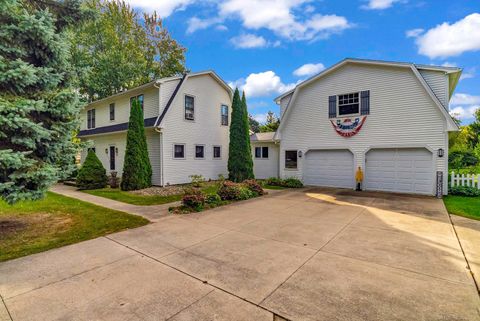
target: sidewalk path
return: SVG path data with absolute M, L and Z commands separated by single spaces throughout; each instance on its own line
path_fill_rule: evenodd
M 142 206 L 129 204 L 102 197 L 92 195 L 78 191 L 75 187 L 61 184 L 57 184 L 51 188 L 52 192 L 87 202 L 104 207 L 132 214 L 141 216 L 153 222 L 158 221 L 159 219 L 168 215 L 168 208 L 172 206 L 176 206 L 180 205 L 180 202 L 176 202 L 159 205 Z

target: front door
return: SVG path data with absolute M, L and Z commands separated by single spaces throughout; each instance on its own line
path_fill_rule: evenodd
M 109 147 L 110 151 L 109 149 L 110 159 L 110 170 L 115 170 L 115 146 L 111 146 Z

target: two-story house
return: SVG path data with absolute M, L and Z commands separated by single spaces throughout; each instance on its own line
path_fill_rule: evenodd
M 217 179 L 219 174 L 227 175 L 227 168 L 232 90 L 214 71 L 206 71 L 161 79 L 94 102 L 86 106 L 81 114 L 81 129 L 77 137 L 92 141 L 92 147 L 108 172 L 116 171 L 121 178 L 126 145 L 126 139 L 131 103 L 136 97 L 140 102 L 143 110 L 149 156 L 153 171 L 152 183 L 159 186 L 186 183 L 190 181 L 189 175 L 202 175 L 207 179 Z M 86 154 L 85 150 L 82 154 L 82 162 Z
M 299 177 L 306 185 L 355 188 L 355 171 L 360 167 L 364 173 L 363 189 L 434 195 L 440 190 L 443 194 L 447 194 L 448 154 L 448 132 L 458 130 L 458 126 L 449 114 L 448 104 L 461 74 L 461 68 L 421 65 L 406 63 L 352 59 L 345 59 L 302 83 L 274 100 L 280 105 L 281 125 L 275 134 L 251 137 L 255 172 L 262 177 L 275 173 L 267 168 L 278 168 L 279 177 Z

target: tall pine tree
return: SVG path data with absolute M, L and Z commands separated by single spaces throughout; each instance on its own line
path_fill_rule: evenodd
M 80 0 L 66 0 L 62 1 L 46 0 L 41 1 L 27 0 L 2 0 L 0 4 L 0 192 L 0 197 L 10 203 L 25 199 L 37 199 L 43 197 L 46 190 L 59 179 L 66 178 L 75 167 L 72 161 L 76 152 L 72 137 L 77 125 L 78 114 L 81 106 L 76 93 L 72 87 L 73 74 L 69 68 L 69 43 L 67 35 L 68 29 L 74 22 L 77 26 L 83 19 Z
M 136 190 L 146 188 L 151 186 L 152 169 L 149 158 L 145 132 L 143 112 L 139 102 L 136 98 L 132 103 L 127 134 L 127 141 L 121 185 L 121 190 Z
M 241 182 L 246 179 L 253 178 L 253 166 L 247 162 L 249 157 L 251 162 L 251 151 L 247 142 L 249 138 L 248 125 L 248 115 L 246 111 L 246 104 L 243 103 L 237 87 L 234 93 L 232 104 L 231 122 L 230 129 L 229 155 L 228 162 L 229 179 L 235 182 Z
M 245 179 L 254 179 L 253 164 L 250 137 L 249 127 L 248 109 L 246 100 L 245 91 L 243 91 L 242 96 L 242 110 L 243 114 L 244 122 L 245 123 L 243 128 L 244 132 L 243 134 L 246 140 L 246 148 L 245 146 L 246 152 L 244 153 L 245 161 L 245 175 L 246 175 Z

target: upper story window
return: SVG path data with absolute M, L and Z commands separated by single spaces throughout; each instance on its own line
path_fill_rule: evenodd
M 288 150 L 286 151 L 285 152 L 285 168 L 288 169 L 297 169 L 297 151 L 295 150 Z
M 269 148 L 267 147 L 255 147 L 255 158 L 262 158 L 267 159 L 269 156 Z
M 130 100 L 130 109 L 132 106 L 132 104 L 135 99 L 137 99 L 139 101 L 142 111 L 144 110 L 144 95 L 142 94 L 140 95 L 131 97 Z
M 185 145 L 183 144 L 175 144 L 174 147 L 174 158 L 179 159 L 184 159 L 185 157 Z
M 91 109 L 87 111 L 87 129 L 91 129 L 95 128 L 95 109 Z
M 109 117 L 110 121 L 116 120 L 115 119 L 115 103 L 111 103 L 109 106 Z
M 338 115 L 341 116 L 359 114 L 360 110 L 359 94 L 358 92 L 356 93 L 352 93 L 340 95 L 338 95 Z
M 228 106 L 224 105 L 222 105 L 221 108 L 221 125 L 228 126 L 229 119 L 228 118 Z
M 186 120 L 194 120 L 194 97 L 192 96 L 185 95 L 185 116 L 184 116 Z

